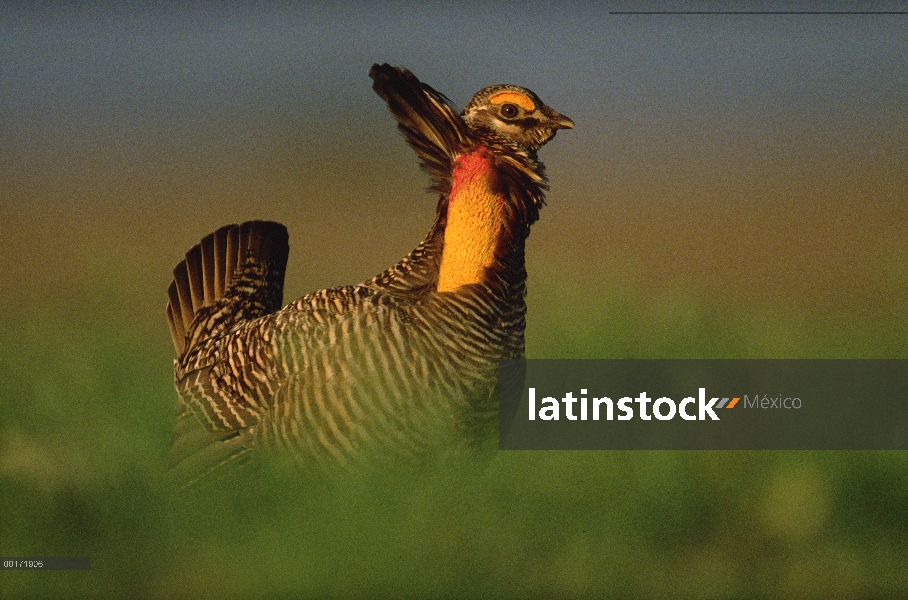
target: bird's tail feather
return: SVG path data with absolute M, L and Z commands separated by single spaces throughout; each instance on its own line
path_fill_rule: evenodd
M 173 343 L 178 356 L 182 356 L 202 340 L 239 322 L 271 313 L 279 309 L 282 301 L 283 279 L 289 252 L 287 229 L 279 223 L 264 221 L 251 221 L 238 225 L 228 225 L 207 236 L 187 252 L 186 257 L 174 268 L 174 278 L 168 290 L 167 314 Z

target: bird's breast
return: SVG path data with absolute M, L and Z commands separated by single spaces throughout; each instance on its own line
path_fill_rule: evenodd
M 444 244 L 439 274 L 438 292 L 453 291 L 464 285 L 480 282 L 485 269 L 493 264 L 497 243 L 502 231 L 502 210 L 504 199 L 500 187 L 491 153 L 484 147 L 460 157 L 455 162 L 447 210 Z

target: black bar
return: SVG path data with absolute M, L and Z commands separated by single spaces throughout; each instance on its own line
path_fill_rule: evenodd
M 90 561 L 89 557 L 0 557 L 0 569 L 5 570 L 90 570 Z
M 908 15 L 908 11 L 608 11 L 612 15 Z

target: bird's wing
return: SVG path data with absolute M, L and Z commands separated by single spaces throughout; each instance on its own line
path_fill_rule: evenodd
M 398 122 L 398 127 L 421 160 L 423 167 L 433 179 L 432 189 L 444 194 L 450 192 L 453 160 L 474 144 L 463 119 L 455 111 L 445 96 L 417 79 L 410 71 L 385 64 L 381 65 L 376 64 L 371 69 L 370 76 L 373 80 L 373 88 L 385 101 Z
M 210 359 L 177 371 L 176 385 L 180 398 L 168 460 L 175 485 L 186 486 L 245 464 L 262 437 L 294 437 L 293 443 L 304 449 L 315 443 L 334 454 L 334 436 L 346 444 L 362 440 L 357 419 L 343 421 L 352 404 L 378 394 L 364 385 L 380 385 L 382 398 L 401 392 L 386 380 L 396 372 L 386 363 L 392 358 L 401 361 L 397 366 L 427 357 L 430 352 L 412 338 L 411 303 L 404 298 L 383 294 L 362 285 L 316 291 L 280 311 L 242 324 L 220 336 L 205 353 Z
M 275 354 L 272 340 L 282 326 L 287 326 L 287 312 L 295 313 L 293 321 L 305 323 L 309 336 L 323 335 L 324 323 L 352 307 L 358 300 L 355 295 L 340 293 L 326 296 L 323 289 L 320 297 L 312 302 L 325 307 L 309 307 L 305 310 L 287 309 L 239 324 L 202 343 L 176 364 L 175 383 L 179 397 L 176 414 L 177 422 L 172 434 L 168 458 L 169 473 L 175 488 L 188 487 L 201 480 L 215 480 L 220 474 L 232 472 L 252 459 L 254 429 L 273 406 L 276 391 L 284 385 L 286 373 L 281 373 L 277 365 L 284 358 Z
M 171 445 L 167 456 L 168 478 L 172 487 L 176 489 L 184 489 L 192 486 L 200 480 L 232 472 L 250 463 L 253 457 L 252 452 L 251 429 L 235 431 L 210 431 L 196 416 L 182 398 L 178 403 L 176 422 L 171 438 Z

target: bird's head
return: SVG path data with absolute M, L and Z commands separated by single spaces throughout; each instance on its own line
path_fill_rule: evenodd
M 542 102 L 535 93 L 525 88 L 512 85 L 495 85 L 483 89 L 474 96 L 464 109 L 462 115 L 471 130 L 486 136 L 515 150 L 532 153 L 554 137 L 558 129 L 571 129 L 575 125 L 571 119 L 557 112 Z

